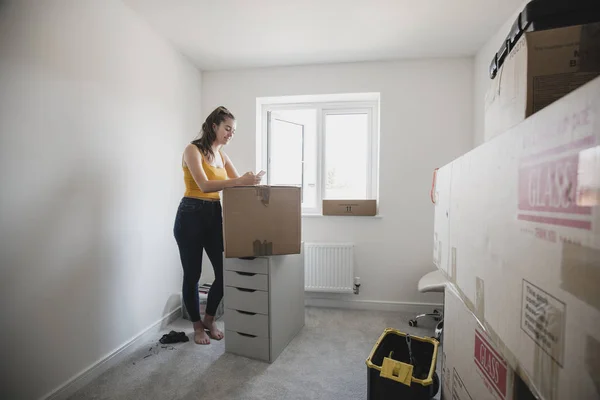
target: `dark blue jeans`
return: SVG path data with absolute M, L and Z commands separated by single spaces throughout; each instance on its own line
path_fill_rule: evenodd
M 203 249 L 205 250 L 214 270 L 215 279 L 208 294 L 206 315 L 214 316 L 223 295 L 223 253 L 224 249 L 222 217 L 222 209 L 220 201 L 209 201 L 193 198 L 184 197 L 181 201 L 177 210 L 174 226 L 174 234 L 179 250 L 183 271 L 183 283 L 182 290 L 184 303 L 192 322 L 200 321 L 199 307 L 198 284 L 202 270 Z

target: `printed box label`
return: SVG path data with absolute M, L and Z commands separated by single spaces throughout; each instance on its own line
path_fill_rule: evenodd
M 578 207 L 576 200 L 577 177 L 579 160 L 579 154 L 569 156 L 538 164 L 521 167 L 519 171 L 519 210 L 590 215 L 591 207 Z
M 523 280 L 522 287 L 522 304 L 521 329 L 545 352 L 557 363 L 562 367 L 563 362 L 564 344 L 565 320 L 566 304 L 526 280 Z
M 531 222 L 587 230 L 592 230 L 592 208 L 578 203 L 577 198 L 578 191 L 580 151 L 595 145 L 595 136 L 589 136 L 564 145 L 547 150 L 541 153 L 524 157 L 519 168 L 518 181 L 518 219 Z
M 505 399 L 507 394 L 507 387 L 508 367 L 506 362 L 479 331 L 475 330 L 475 340 L 474 357 L 475 363 L 480 371 L 490 391 L 498 393 L 501 399 Z

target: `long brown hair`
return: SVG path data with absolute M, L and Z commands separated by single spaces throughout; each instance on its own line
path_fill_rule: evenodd
M 224 121 L 228 119 L 236 120 L 234 116 L 227 108 L 221 106 L 213 110 L 202 125 L 200 138 L 193 141 L 191 143 L 197 146 L 201 153 L 210 160 L 214 160 L 215 156 L 212 147 L 213 142 L 216 140 L 216 132 L 212 125 L 219 126 Z

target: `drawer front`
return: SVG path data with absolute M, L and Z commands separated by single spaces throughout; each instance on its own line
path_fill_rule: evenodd
M 268 315 L 268 292 L 249 289 L 238 288 L 229 286 L 225 286 L 224 303 L 225 308 Z
M 269 338 L 265 337 L 256 336 L 241 334 L 235 331 L 227 330 L 226 329 L 224 338 L 225 342 L 226 351 L 235 354 L 254 359 L 262 360 L 268 362 L 270 359 Z
M 237 258 L 224 258 L 224 270 L 235 271 L 253 273 L 264 274 L 268 274 L 268 258 L 260 257 L 253 260 L 244 260 Z
M 224 315 L 225 329 L 233 331 L 263 337 L 269 337 L 269 316 L 255 313 L 250 313 L 233 309 L 226 309 Z
M 264 291 L 268 291 L 268 275 L 248 272 L 232 271 L 224 271 L 224 282 L 226 286 L 237 287 L 239 288 L 252 289 Z

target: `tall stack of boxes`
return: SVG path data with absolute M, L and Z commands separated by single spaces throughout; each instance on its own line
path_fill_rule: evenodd
M 434 261 L 450 282 L 445 294 L 442 395 L 443 399 L 600 399 L 600 77 L 600 30 L 597 24 L 526 33 L 506 58 L 491 85 L 486 112 L 486 133 L 494 138 L 440 169 L 437 174 L 435 196 Z

